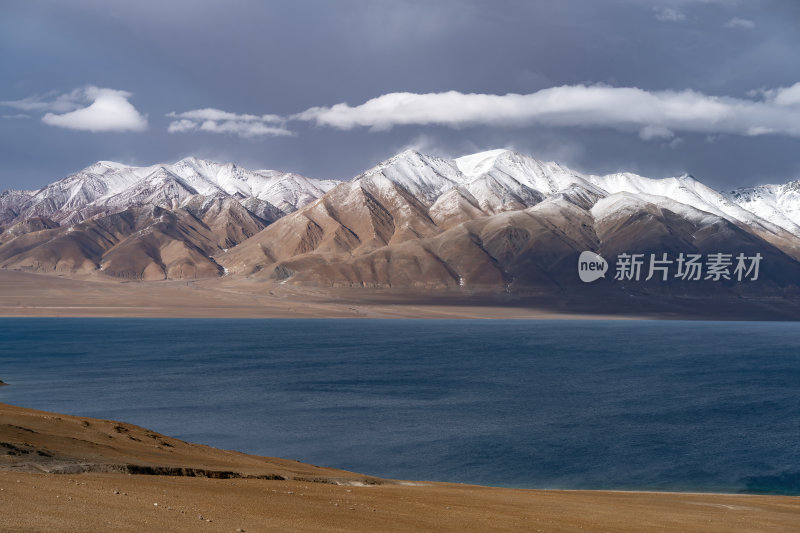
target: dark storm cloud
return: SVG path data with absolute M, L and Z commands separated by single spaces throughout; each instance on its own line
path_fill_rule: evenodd
M 9 1 L 0 6 L 0 100 L 7 102 L 55 102 L 57 97 L 92 86 L 134 95 L 127 100 L 148 123 L 147 130 L 96 133 L 52 127 L 41 120 L 46 114 L 63 115 L 92 105 L 60 110 L 6 105 L 0 112 L 0 126 L 0 187 L 36 187 L 103 158 L 141 165 L 193 155 L 255 167 L 283 168 L 312 176 L 346 178 L 410 145 L 445 156 L 504 146 L 594 172 L 630 170 L 658 177 L 687 171 L 721 188 L 750 183 L 788 180 L 798 173 L 798 139 L 777 135 L 745 136 L 747 120 L 736 128 L 686 127 L 669 116 L 624 127 L 613 121 L 588 128 L 579 123 L 533 121 L 521 124 L 475 121 L 453 128 L 434 122 L 396 123 L 386 132 L 357 127 L 348 131 L 285 118 L 311 108 L 328 109 L 343 103 L 354 109 L 375 98 L 398 93 L 530 94 L 565 86 L 635 88 L 644 95 L 695 94 L 741 103 L 774 101 L 775 93 L 759 92 L 787 88 L 800 81 L 800 64 L 795 60 L 799 43 L 800 6 L 794 1 L 623 0 L 507 1 L 219 1 L 58 2 Z

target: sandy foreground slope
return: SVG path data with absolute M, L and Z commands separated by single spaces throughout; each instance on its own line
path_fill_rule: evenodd
M 402 482 L 382 479 L 280 459 L 257 457 L 179 441 L 130 424 L 49 413 L 0 404 L 0 531 L 476 531 L 794 531 L 800 521 L 800 498 L 744 495 L 517 490 L 428 482 Z

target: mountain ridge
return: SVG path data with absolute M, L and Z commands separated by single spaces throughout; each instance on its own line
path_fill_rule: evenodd
M 253 214 L 259 216 L 269 212 L 284 214 L 291 212 L 323 194 L 338 182 L 334 180 L 314 180 L 294 173 L 269 170 L 250 171 L 231 163 L 221 164 L 189 157 L 172 164 L 159 164 L 143 167 L 130 166 L 108 161 L 99 161 L 79 171 L 36 190 L 9 190 L 0 195 L 0 224 L 7 224 L 34 216 L 45 216 L 59 222 L 75 223 L 99 213 L 141 204 L 152 204 L 161 207 L 180 207 L 194 195 L 234 197 L 238 200 L 249 200 L 262 203 Z
M 576 256 L 585 249 L 609 255 L 629 251 L 764 253 L 766 269 L 759 291 L 777 295 L 793 291 L 800 276 L 800 226 L 791 219 L 800 215 L 800 192 L 795 199 L 792 183 L 721 194 L 689 175 L 657 180 L 630 173 L 583 174 L 560 165 L 501 148 L 448 160 L 408 149 L 368 169 L 348 181 L 315 180 L 291 173 L 256 171 L 189 158 L 170 165 L 132 167 L 102 161 L 37 191 L 9 191 L 0 196 L 0 217 L 6 221 L 0 237 L 0 268 L 107 276 L 140 280 L 185 279 L 222 276 L 310 286 L 477 290 L 502 293 L 546 292 L 559 295 L 576 291 Z M 703 292 L 758 293 L 750 287 L 700 282 Z M 108 218 L 125 211 L 130 221 L 111 238 L 103 233 Z M 693 289 L 671 283 L 623 290 L 690 293 Z M 589 290 L 612 289 L 603 280 Z M 163 208 L 158 215 L 143 206 Z

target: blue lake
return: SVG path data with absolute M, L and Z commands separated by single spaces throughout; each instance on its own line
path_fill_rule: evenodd
M 283 457 L 380 476 L 534 488 L 746 491 L 800 494 L 800 323 L 641 321 L 534 321 L 52 319 L 0 318 L 0 378 L 12 386 L 0 388 L 0 402 L 76 415 L 123 420 L 190 441 L 257 454 Z

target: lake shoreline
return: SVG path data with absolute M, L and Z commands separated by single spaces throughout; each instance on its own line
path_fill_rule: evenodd
M 126 423 L 51 413 L 0 404 L 0 433 L 17 454 L 0 456 L 0 488 L 10 509 L 0 517 L 3 528 L 45 528 L 56 531 L 113 526 L 119 530 L 155 527 L 177 531 L 195 531 L 200 523 L 229 530 L 257 531 L 267 526 L 300 530 L 330 529 L 344 531 L 431 529 L 454 532 L 476 527 L 510 531 L 542 527 L 550 531 L 598 530 L 633 531 L 656 528 L 663 531 L 728 531 L 745 527 L 753 532 L 792 527 L 800 513 L 800 497 L 709 493 L 634 491 L 580 491 L 509 489 L 435 482 L 409 482 L 381 479 L 279 459 L 259 457 L 190 444 Z M 217 479 L 200 475 L 131 475 L 127 473 L 99 472 L 42 473 L 56 462 L 85 461 L 87 455 L 97 462 L 115 463 L 121 459 L 147 465 L 202 469 L 215 465 L 231 472 L 274 474 L 270 479 L 239 478 Z

